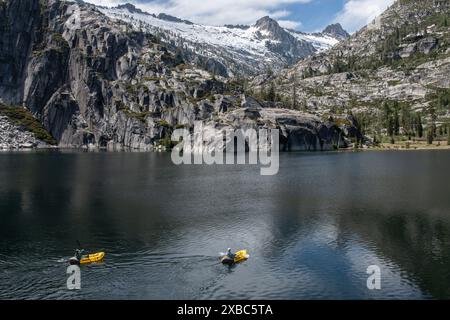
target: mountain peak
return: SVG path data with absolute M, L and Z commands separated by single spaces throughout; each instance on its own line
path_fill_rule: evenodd
M 340 23 L 334 23 L 336 24 L 331 24 L 326 27 L 322 32 L 324 34 L 329 35 L 333 37 L 341 40 L 346 39 L 350 36 L 348 32 L 344 30 Z
M 256 27 L 264 30 L 271 31 L 281 28 L 276 20 L 273 19 L 268 16 L 265 16 L 256 21 L 255 26 Z
M 193 24 L 191 21 L 178 18 L 178 17 L 173 16 L 163 13 L 159 13 L 157 17 L 159 19 L 171 22 L 183 23 L 191 25 Z
M 268 16 L 265 16 L 257 21 L 254 26 L 260 31 L 263 31 L 259 33 L 261 37 L 265 38 L 269 38 L 273 40 L 277 40 L 282 41 L 286 40 L 289 38 L 289 34 L 279 25 L 277 21 L 273 19 Z
M 131 13 L 145 14 L 149 14 L 136 7 L 133 4 L 129 3 L 124 3 L 126 4 L 119 5 L 118 4 L 117 9 L 122 9 L 127 10 Z

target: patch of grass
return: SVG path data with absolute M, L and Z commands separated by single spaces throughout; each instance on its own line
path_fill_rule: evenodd
M 140 112 L 140 113 L 132 111 L 128 109 L 123 109 L 122 111 L 128 116 L 132 118 L 134 118 L 140 121 L 145 123 L 147 116 L 148 116 L 152 113 L 148 112 Z
M 35 57 L 40 57 L 44 55 L 46 51 L 44 50 L 36 50 L 32 52 L 32 56 Z
M 388 82 L 388 86 L 396 86 L 400 84 L 402 82 L 399 80 L 391 80 L 389 81 Z
M 46 0 L 41 0 L 39 1 L 40 7 L 40 15 L 43 15 L 47 9 L 47 5 L 45 1 Z
M 161 127 L 169 128 L 172 126 L 165 120 L 159 120 L 155 122 L 157 123 L 156 124 Z
M 34 58 L 38 58 L 40 57 L 48 54 L 49 55 L 52 53 L 59 54 L 63 54 L 65 51 L 65 47 L 61 47 L 50 47 L 46 49 L 42 50 L 34 50 L 32 53 L 32 57 Z
M 214 104 L 216 100 L 216 98 L 214 94 L 209 93 L 202 99 L 207 99 L 209 101 Z
M 184 63 L 180 63 L 182 64 L 178 64 L 176 67 L 176 69 L 178 69 L 180 71 L 186 70 L 186 69 L 190 68 L 190 66 Z
M 57 142 L 38 120 L 28 111 L 20 107 L 11 107 L 0 103 L 0 114 L 7 116 L 10 121 L 14 124 L 22 127 L 26 130 L 34 134 L 36 138 L 47 143 L 51 145 L 56 145 Z
M 155 116 L 155 113 L 149 111 L 143 112 L 137 112 L 130 110 L 128 106 L 127 106 L 121 101 L 116 99 L 115 103 L 117 110 L 117 111 L 121 111 L 126 115 L 129 117 L 133 118 L 145 123 L 148 116 Z

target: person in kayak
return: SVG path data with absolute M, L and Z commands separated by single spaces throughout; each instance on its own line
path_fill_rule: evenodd
M 236 256 L 235 254 L 231 252 L 231 248 L 229 248 L 228 247 L 226 256 L 231 259 L 234 260 Z
M 84 249 L 76 249 L 75 254 L 75 256 L 78 260 L 79 261 L 81 260 L 83 255 Z

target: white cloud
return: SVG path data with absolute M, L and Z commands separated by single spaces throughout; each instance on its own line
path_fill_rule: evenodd
M 299 3 L 307 3 L 313 0 L 155 0 L 146 2 L 131 0 L 84 0 L 87 2 L 93 3 L 98 5 L 111 6 L 128 2 L 133 4 L 137 7 L 148 12 L 157 14 L 162 12 L 195 22 L 210 25 L 239 24 L 245 24 L 249 25 L 253 24 L 260 18 L 264 16 L 270 16 L 276 19 L 285 17 L 291 14 L 289 11 L 283 9 L 284 5 Z M 297 21 L 283 20 L 279 21 L 284 25 L 293 28 L 299 27 L 301 23 Z
M 343 10 L 337 14 L 334 22 L 339 22 L 347 31 L 352 32 L 356 31 L 369 23 L 377 16 L 387 9 L 388 7 L 394 3 L 394 0 L 348 0 L 345 4 Z
M 292 29 L 298 29 L 302 26 L 301 22 L 289 20 L 278 20 L 279 25 L 283 27 L 283 28 Z

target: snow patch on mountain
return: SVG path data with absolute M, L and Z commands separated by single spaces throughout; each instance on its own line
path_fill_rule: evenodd
M 289 31 L 289 33 L 295 37 L 296 39 L 306 41 L 311 43 L 317 50 L 319 52 L 326 50 L 327 50 L 335 45 L 340 42 L 339 40 L 330 36 L 326 35 L 320 35 L 310 34 L 293 31 Z
M 160 35 L 163 42 L 170 42 L 204 57 L 217 60 L 228 69 L 228 76 L 240 71 L 256 74 L 269 68 L 276 70 L 292 64 L 316 52 L 324 51 L 337 44 L 339 40 L 328 35 L 302 33 L 282 28 L 276 21 L 266 17 L 259 20 L 255 25 L 243 28 L 228 26 L 210 26 L 198 24 L 172 17 L 168 19 L 138 10 L 134 10 L 132 5 L 115 7 L 97 7 L 101 12 L 110 18 L 122 20 L 132 25 L 133 29 L 140 31 L 145 31 Z M 268 25 L 272 28 L 263 28 Z M 280 39 L 280 34 L 285 36 Z

